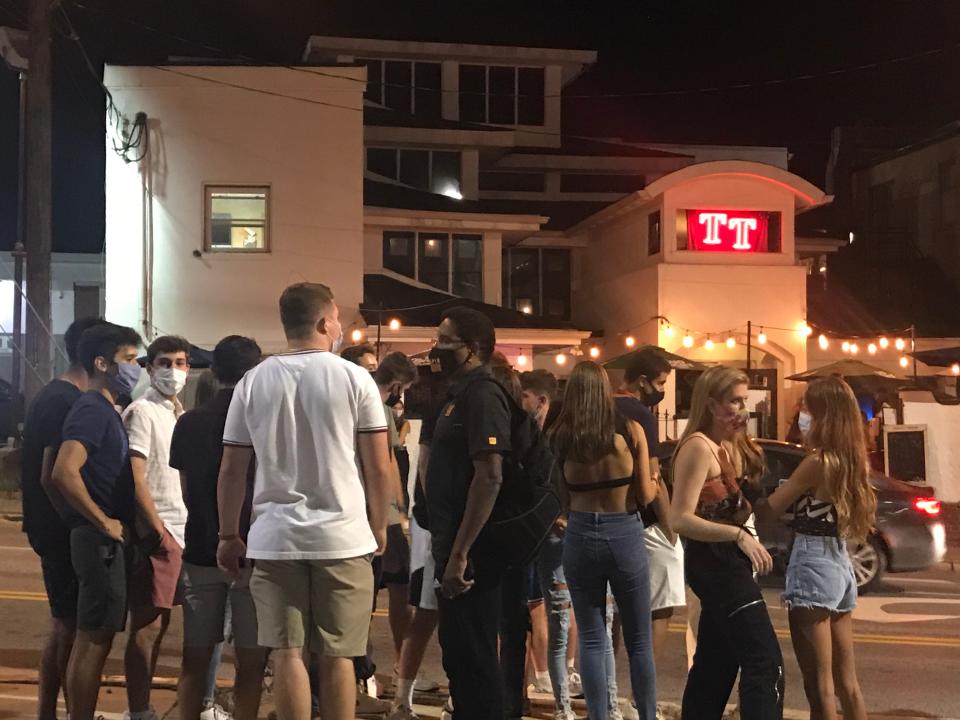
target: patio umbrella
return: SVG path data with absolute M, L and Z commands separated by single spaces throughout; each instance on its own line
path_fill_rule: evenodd
M 691 360 L 666 350 L 658 346 L 647 345 L 624 354 L 610 359 L 601 364 L 608 370 L 624 370 L 629 367 L 638 353 L 644 350 L 653 349 L 657 351 L 664 357 L 674 370 L 706 370 L 709 366 L 694 360 Z
M 835 376 L 840 376 L 847 379 L 852 378 L 871 378 L 884 380 L 899 381 L 903 379 L 883 369 L 858 360 L 844 359 L 810 370 L 787 377 L 786 379 L 805 382 L 820 378 Z
M 936 367 L 949 367 L 960 362 L 960 347 L 949 347 L 947 348 L 940 348 L 909 353 L 912 357 L 929 366 Z

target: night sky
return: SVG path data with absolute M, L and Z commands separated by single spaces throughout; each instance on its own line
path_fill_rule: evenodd
M 786 145 L 793 154 L 792 169 L 822 187 L 831 129 L 839 124 L 897 124 L 931 129 L 960 117 L 960 2 L 809 0 L 803 3 L 742 0 L 676 0 L 566 3 L 519 0 L 512 2 L 380 2 L 317 0 L 156 0 L 150 1 L 64 0 L 63 5 L 94 63 L 150 64 L 163 62 L 170 56 L 225 58 L 242 56 L 266 63 L 297 63 L 310 34 L 597 49 L 600 64 L 570 87 L 564 104 L 565 133 L 629 138 L 641 142 L 691 142 Z M 103 240 L 103 97 L 58 14 L 54 61 L 54 250 L 97 252 Z M 15 74 L 0 66 L 0 249 L 13 247 L 16 197 L 17 85 Z M 25 0 L 0 0 L 0 24 L 25 27 Z M 880 61 L 879 67 L 853 69 Z

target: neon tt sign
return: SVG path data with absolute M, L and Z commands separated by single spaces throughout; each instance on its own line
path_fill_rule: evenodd
M 767 252 L 767 213 L 751 211 L 727 211 L 715 210 L 707 211 L 689 210 L 687 214 L 688 245 L 691 250 L 704 251 Z

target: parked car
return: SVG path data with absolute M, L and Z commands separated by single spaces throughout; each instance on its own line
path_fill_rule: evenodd
M 869 479 L 877 493 L 878 504 L 875 530 L 865 543 L 848 548 L 860 591 L 865 592 L 875 588 L 885 574 L 923 570 L 941 561 L 946 551 L 945 525 L 940 521 L 940 501 L 915 486 L 871 471 Z M 765 453 L 766 469 L 761 483 L 764 495 L 770 495 L 784 481 L 789 478 L 805 455 L 805 450 L 798 445 L 774 440 L 757 440 Z M 789 512 L 779 523 L 758 525 L 760 539 L 773 557 L 777 568 L 784 572 L 788 561 L 793 538 L 793 531 L 785 524 L 790 518 Z M 664 476 L 668 477 L 670 458 L 661 462 Z M 672 453 L 675 443 L 663 443 L 664 453 Z

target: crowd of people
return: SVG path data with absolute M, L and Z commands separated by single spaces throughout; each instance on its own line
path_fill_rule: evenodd
M 602 365 L 585 360 L 573 369 L 560 396 L 557 378 L 542 369 L 518 374 L 497 351 L 494 325 L 482 312 L 459 306 L 445 310 L 431 354 L 433 402 L 422 412 L 415 469 L 410 467 L 403 396 L 419 376 L 411 358 L 363 344 L 347 347 L 334 294 L 324 285 L 302 282 L 284 290 L 278 305 L 288 349 L 265 357 L 254 339 L 233 335 L 217 343 L 203 402 L 185 413 L 180 399 L 190 371 L 191 344 L 179 336 L 157 337 L 145 350 L 149 387 L 139 395 L 141 338 L 134 330 L 97 319 L 77 320 L 65 335 L 69 369 L 37 394 L 27 414 L 23 440 L 24 529 L 40 559 L 53 622 L 40 667 L 38 718 L 55 719 L 61 690 L 72 720 L 93 720 L 105 664 L 117 632 L 128 631 L 124 662 L 129 720 L 157 720 L 150 699 L 160 649 L 175 606 L 183 606 L 183 642 L 177 700 L 184 720 L 230 720 L 214 693 L 224 642 L 232 644 L 236 670 L 231 714 L 239 720 L 256 719 L 267 672 L 279 720 L 345 720 L 359 716 L 415 720 L 414 693 L 439 688 L 419 672 L 436 629 L 450 692 L 442 714 L 457 720 L 509 720 L 529 713 L 529 692 L 552 693 L 556 720 L 574 720 L 573 698 L 583 695 L 590 719 L 658 718 L 657 668 L 667 653 L 668 624 L 676 609 L 688 604 L 690 667 L 681 708 L 686 720 L 720 720 L 738 676 L 740 717 L 751 720 L 782 718 L 785 680 L 782 654 L 756 578 L 772 569 L 772 559 L 755 534 L 754 517 L 774 522 L 792 505 L 795 536 L 786 583 L 791 635 L 813 719 L 836 719 L 838 699 L 845 718 L 866 719 L 853 656 L 851 615 L 857 588 L 845 545 L 870 533 L 875 512 L 859 410 L 851 389 L 838 377 L 810 383 L 801 420 L 810 452 L 793 476 L 767 498 L 759 489 L 764 454 L 747 433 L 747 376 L 722 365 L 705 371 L 695 384 L 688 423 L 672 454 L 669 477 L 660 474 L 664 455 L 654 413 L 672 367 L 655 347 L 636 352 L 616 391 Z M 552 483 L 564 509 L 527 565 L 508 564 L 479 541 L 492 516 L 516 442 L 517 412 L 537 427 L 554 460 Z M 369 627 L 379 588 L 385 588 L 392 648 L 373 649 Z M 620 706 L 615 657 L 621 646 L 629 666 L 632 701 Z M 392 702 L 378 697 L 375 659 L 392 663 Z

